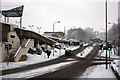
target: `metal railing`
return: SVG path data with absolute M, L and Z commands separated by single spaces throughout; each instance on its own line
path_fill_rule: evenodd
M 14 59 L 16 57 L 21 49 L 21 46 L 20 46 L 17 51 L 15 55 L 14 54 Z
M 26 48 L 27 47 L 29 42 L 30 42 L 30 39 L 28 39 L 28 40 L 24 47 Z
M 24 47 L 21 47 L 21 45 L 14 56 L 14 58 L 17 56 L 21 49 L 22 48 L 26 48 L 28 45 L 30 41 L 30 40 L 29 38 Z

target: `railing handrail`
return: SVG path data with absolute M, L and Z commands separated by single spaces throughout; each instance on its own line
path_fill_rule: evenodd
M 15 55 L 13 56 L 16 57 L 21 49 L 21 46 L 20 46 L 17 51 Z
M 16 57 L 17 56 L 22 47 L 20 46 L 15 55 L 13 56 Z M 24 47 L 25 49 L 27 47 L 29 42 L 30 42 L 30 39 L 28 39 L 28 40 Z
M 28 39 L 28 40 L 24 47 L 26 48 L 27 47 L 29 42 L 30 42 L 30 39 Z

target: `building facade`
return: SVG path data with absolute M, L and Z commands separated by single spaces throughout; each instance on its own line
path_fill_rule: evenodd
M 44 32 L 44 35 L 47 36 L 60 38 L 64 38 L 65 34 L 66 33 L 60 32 Z
M 87 32 L 93 34 L 93 28 L 89 28 L 89 27 L 84 30 Z

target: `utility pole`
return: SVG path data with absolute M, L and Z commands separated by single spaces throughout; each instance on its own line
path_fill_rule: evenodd
M 106 1 L 105 5 L 106 3 L 106 47 L 107 45 L 107 0 Z M 106 50 L 106 70 L 108 67 L 107 63 L 108 65 L 107 60 L 107 48 Z
M 55 23 L 60 23 L 60 21 L 56 22 L 54 22 L 53 25 L 53 31 L 54 33 L 54 29 Z
M 20 44 L 22 44 L 22 17 L 20 17 Z
M 64 25 L 64 38 L 65 40 L 66 32 L 66 27 Z

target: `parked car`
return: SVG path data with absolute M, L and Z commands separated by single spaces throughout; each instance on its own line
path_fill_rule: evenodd
M 102 50 L 103 46 L 103 44 L 100 44 L 99 47 L 100 50 Z
M 55 48 L 60 49 L 63 47 L 58 43 L 57 42 L 54 46 Z
M 46 50 L 48 45 L 46 44 L 42 44 L 41 46 L 43 51 L 45 51 Z
M 30 47 L 28 51 L 28 53 L 31 53 L 32 54 L 37 52 L 36 48 Z
M 65 50 L 65 56 L 72 56 L 72 52 L 69 48 L 68 50 Z

